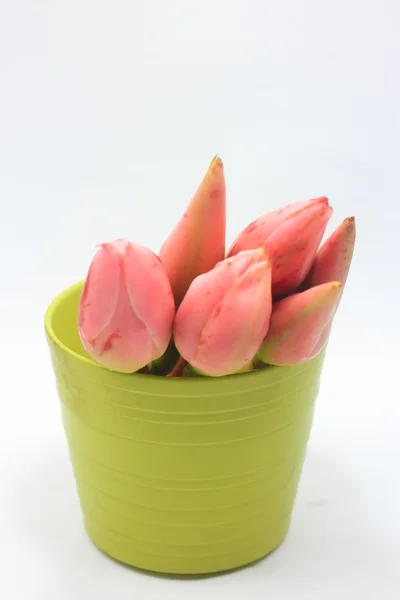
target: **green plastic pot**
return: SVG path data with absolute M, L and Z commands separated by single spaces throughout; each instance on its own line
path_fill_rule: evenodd
M 87 533 L 97 547 L 117 560 L 146 570 L 179 574 L 202 574 L 232 569 L 252 562 L 270 553 L 283 541 L 288 530 L 310 431 L 323 361 L 323 354 L 304 364 L 291 367 L 269 367 L 252 372 L 218 378 L 169 378 L 140 374 L 127 375 L 108 371 L 92 361 L 82 348 L 77 329 L 78 305 L 83 282 L 64 291 L 51 304 L 46 314 L 45 326 L 62 409 L 62 416 Z

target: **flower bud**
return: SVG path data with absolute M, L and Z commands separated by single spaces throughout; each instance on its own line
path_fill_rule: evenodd
M 301 289 L 307 289 L 331 281 L 339 281 L 342 285 L 341 291 L 336 308 L 338 308 L 351 264 L 355 244 L 356 230 L 355 217 L 347 217 L 330 236 L 319 249 L 311 269 L 306 279 L 302 284 Z M 327 330 L 322 333 L 322 339 L 328 339 L 331 330 L 332 322 L 327 325 Z
M 309 288 L 331 281 L 339 281 L 344 286 L 346 282 L 352 259 L 355 244 L 356 226 L 354 217 L 347 217 L 324 243 L 318 251 L 311 269 L 304 283 L 304 288 Z
M 199 276 L 193 281 L 178 310 L 174 325 L 174 341 L 181 356 L 200 372 L 214 376 L 220 376 L 236 372 L 242 369 L 252 360 L 268 330 L 272 299 L 271 294 L 271 266 L 265 250 L 261 249 L 245 251 L 218 263 L 211 271 Z
M 339 301 L 342 287 L 340 282 L 329 282 L 287 297 L 273 304 L 269 330 L 258 352 L 258 358 L 264 363 L 281 366 L 298 364 L 306 361 L 316 356 L 321 350 L 327 341 L 331 323 Z
M 199 275 L 208 271 L 225 257 L 226 203 L 226 197 L 223 163 L 220 158 L 214 157 L 205 176 L 187 208 L 185 213 L 161 248 L 159 255 L 171 283 L 176 305 L 179 306 L 192 281 Z
M 81 297 L 79 308 L 79 332 L 82 343 L 88 354 L 97 362 L 110 370 L 131 373 L 140 369 L 150 362 L 160 357 L 165 351 L 170 340 L 175 310 L 171 286 L 160 259 L 150 250 L 138 244 L 121 239 L 110 243 L 102 244 L 92 261 Z
M 290 293 L 296 290 L 308 274 L 315 257 L 319 245 L 332 212 L 332 208 L 328 204 L 327 198 L 323 197 L 305 202 L 300 202 L 287 206 L 282 209 L 264 215 L 252 223 L 239 235 L 229 251 L 227 256 L 232 256 L 243 250 L 266 246 L 272 266 L 272 295 L 276 298 Z

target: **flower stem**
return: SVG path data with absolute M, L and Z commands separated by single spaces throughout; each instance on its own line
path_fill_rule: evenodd
M 168 377 L 180 377 L 185 367 L 188 363 L 183 357 L 180 357 L 176 365 L 172 371 L 166 376 Z

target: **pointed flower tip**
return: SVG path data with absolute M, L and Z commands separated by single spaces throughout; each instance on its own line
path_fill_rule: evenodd
M 95 246 L 97 248 L 102 248 L 107 250 L 114 249 L 120 252 L 126 249 L 130 244 L 130 242 L 124 238 L 119 238 L 111 242 L 106 242 L 100 243 Z
M 341 282 L 337 281 L 331 281 L 326 283 L 318 285 L 313 288 L 309 288 L 312 289 L 320 288 L 321 292 L 323 291 L 322 288 L 325 288 L 325 294 L 322 295 L 325 296 L 325 297 L 329 295 L 333 292 L 337 290 L 340 290 L 343 286 Z
M 322 205 L 327 207 L 331 207 L 330 206 L 328 197 L 324 196 L 320 196 L 313 199 L 309 202 L 309 205 Z
M 95 247 L 97 250 L 97 252 L 100 252 L 101 250 L 105 250 L 109 252 L 111 252 L 113 248 L 113 242 L 103 242 L 105 243 L 100 243 L 95 245 Z
M 356 234 L 356 221 L 354 215 L 349 217 L 345 218 L 333 233 L 332 236 L 332 240 L 335 240 L 342 244 L 346 244 L 348 246 L 354 246 Z
M 311 202 L 310 206 L 315 208 L 318 207 L 318 215 L 325 215 L 329 217 L 330 217 L 333 212 L 333 207 L 329 204 L 329 200 L 327 196 L 323 196 L 318 198 Z
M 340 297 L 343 286 L 339 281 L 328 281 L 330 282 L 323 283 L 310 288 L 303 293 L 309 295 L 310 301 L 310 308 L 312 305 L 314 309 L 326 303 L 330 304 L 334 299 Z
M 219 168 L 223 168 L 223 162 L 221 158 L 216 154 L 213 158 L 210 165 L 210 170 L 212 170 L 217 167 Z
M 354 216 L 349 216 L 351 217 L 347 217 L 344 221 L 345 226 L 347 227 L 348 231 L 352 232 L 355 231 L 356 225 L 356 221 Z
M 342 291 L 343 286 L 341 282 L 337 281 L 332 281 L 325 284 L 321 284 L 322 287 L 325 287 L 325 294 L 321 288 L 321 294 L 318 304 L 331 301 L 331 299 L 339 297 Z M 310 288 L 316 290 L 319 286 L 314 287 L 316 288 Z
M 306 215 L 310 216 L 328 218 L 332 215 L 333 209 L 330 205 L 327 197 L 320 197 L 312 200 L 302 206 L 300 206 L 293 212 L 287 216 L 287 220 L 294 220 Z
M 212 182 L 222 182 L 224 178 L 224 174 L 223 163 L 221 159 L 216 154 L 211 162 L 203 179 L 200 185 L 204 190 L 204 186 L 208 185 Z

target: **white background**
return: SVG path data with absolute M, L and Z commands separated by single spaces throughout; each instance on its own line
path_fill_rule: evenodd
M 400 428 L 399 230 L 400 226 L 400 5 L 397 0 L 222 0 L 0 0 L 0 330 L 1 336 L 0 501 L 0 598 L 33 600 L 178 599 L 198 598 L 332 600 L 339 598 L 399 600 L 400 594 Z M 60 290 L 85 276 L 96 243 L 126 236 L 157 251 L 184 209 L 216 151 L 224 159 L 228 194 L 228 242 L 256 216 L 286 203 L 327 194 L 335 210 L 329 230 L 352 213 L 357 217 L 358 235 L 353 266 L 331 338 L 311 440 L 289 536 L 278 551 L 256 566 L 224 576 L 197 580 L 157 578 L 120 566 L 97 552 L 84 535 L 43 328 L 43 315 L 48 303 Z

